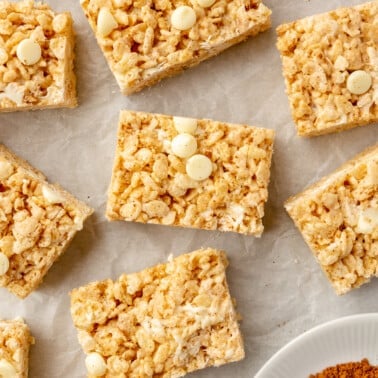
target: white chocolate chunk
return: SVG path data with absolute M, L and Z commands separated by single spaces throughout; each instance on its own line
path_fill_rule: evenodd
M 118 27 L 118 24 L 114 17 L 108 8 L 104 7 L 102 8 L 101 8 L 98 15 L 97 24 L 97 30 L 100 35 L 100 36 L 105 37 L 109 35 L 114 29 Z
M 210 159 L 205 156 L 201 154 L 196 154 L 198 155 L 194 155 L 187 160 L 186 167 L 186 171 L 189 177 L 197 181 L 201 181 L 206 179 L 211 176 L 212 170 L 212 163 Z
M 25 65 L 32 65 L 36 63 L 40 60 L 42 53 L 41 47 L 38 43 L 31 39 L 24 39 L 18 44 L 16 52 L 18 59 Z
M 370 74 L 365 71 L 361 70 L 357 70 L 350 74 L 347 80 L 347 89 L 353 94 L 360 95 L 366 93 L 370 88 L 372 84 L 372 78 Z
M 89 354 L 88 354 L 85 360 L 85 364 L 89 375 L 95 376 L 97 377 L 102 376 L 106 373 L 107 369 L 107 367 L 104 359 L 99 353 L 93 352 Z
M 9 265 L 10 266 L 8 257 L 3 253 L 0 252 L 0 276 L 6 274 L 9 269 Z M 1 376 L 1 370 L 0 372 L 0 378 Z
M 18 376 L 17 372 L 15 368 L 11 363 L 4 359 L 0 359 L 0 377 L 3 378 L 17 378 Z
M 357 232 L 365 234 L 370 234 L 374 232 L 378 227 L 378 209 L 373 208 L 369 208 L 361 212 L 359 216 L 357 228 Z
M 210 7 L 214 4 L 216 0 L 197 0 L 198 5 L 204 8 Z
M 196 22 L 196 14 L 193 8 L 192 8 L 188 6 L 180 6 L 174 10 L 171 16 L 171 23 L 173 27 L 177 29 L 182 31 L 187 30 L 193 27 L 193 26 Z
M 173 153 L 177 156 L 183 158 L 187 158 L 191 156 L 196 152 L 197 148 L 197 141 L 192 135 L 184 133 L 178 135 L 172 140 L 171 147 Z
M 197 120 L 195 119 L 183 117 L 173 117 L 174 126 L 176 129 L 178 133 L 182 133 L 193 134 L 196 132 L 197 128 Z
M 44 185 L 42 188 L 42 193 L 44 197 L 48 202 L 52 204 L 63 203 L 65 200 L 65 198 L 56 191 L 55 191 L 47 186 Z

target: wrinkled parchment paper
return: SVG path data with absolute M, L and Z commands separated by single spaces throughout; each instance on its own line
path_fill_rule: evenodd
M 0 140 L 46 174 L 50 181 L 57 182 L 97 210 L 59 261 L 52 268 L 39 289 L 22 302 L 4 289 L 0 289 L 0 318 L 23 316 L 31 328 L 37 342 L 31 351 L 30 378 L 68 378 L 85 376 L 84 358 L 70 317 L 68 292 L 73 288 L 95 280 L 117 277 L 124 272 L 133 272 L 166 260 L 169 254 L 177 255 L 203 247 L 223 248 L 229 255 L 228 281 L 243 318 L 241 326 L 245 341 L 246 357 L 244 361 L 226 366 L 194 373 L 191 377 L 252 378 L 268 358 L 294 337 L 322 322 L 355 313 L 378 311 L 377 295 L 378 279 L 343 297 L 336 297 L 299 233 L 283 209 L 284 200 L 337 167 L 343 162 L 378 140 L 378 126 L 368 126 L 341 133 L 310 139 L 296 137 L 285 92 L 274 29 L 278 24 L 345 5 L 354 5 L 364 2 L 356 0 L 307 1 L 303 0 L 266 0 L 266 4 L 273 10 L 273 29 L 233 48 L 195 68 L 130 97 L 121 95 L 82 12 L 78 0 L 48 0 L 55 10 L 69 10 L 73 13 L 77 38 L 77 71 L 80 106 L 73 110 L 68 109 L 4 114 L 0 116 Z M 109 183 L 116 139 L 117 120 L 120 109 L 138 110 L 250 124 L 275 129 L 277 133 L 269 196 L 264 222 L 266 229 L 261 239 L 233 234 L 118 222 L 108 223 L 104 216 L 107 187 Z

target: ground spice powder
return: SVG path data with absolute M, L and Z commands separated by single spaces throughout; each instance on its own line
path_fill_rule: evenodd
M 360 362 L 351 362 L 340 364 L 336 366 L 327 368 L 321 372 L 314 375 L 311 374 L 309 378 L 378 378 L 378 366 L 372 366 L 367 359 L 364 359 Z

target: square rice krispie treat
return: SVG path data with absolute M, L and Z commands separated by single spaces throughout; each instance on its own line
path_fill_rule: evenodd
M 311 249 L 337 294 L 343 294 L 369 281 L 371 277 L 378 276 L 378 145 L 365 151 L 319 182 L 311 186 L 303 192 L 291 198 L 285 203 L 285 207 Z
M 63 253 L 77 232 L 83 228 L 83 222 L 94 211 L 57 185 L 49 184 L 44 176 L 24 161 L 14 155 L 2 145 L 0 145 L 0 286 L 5 287 L 19 297 L 23 298 L 30 294 L 41 282 L 44 276 L 57 258 Z
M 29 349 L 31 344 L 34 344 L 34 338 L 31 336 L 29 328 L 21 318 L 13 320 L 0 320 L 0 377 L 7 378 L 28 378 L 28 369 Z
M 250 36 L 255 35 L 269 28 L 271 11 L 258 0 L 143 0 L 81 0 L 82 7 L 108 63 L 123 93 L 127 95 L 153 84 L 163 78 L 174 75 L 215 55 Z
M 73 69 L 74 51 L 74 35 L 70 13 L 64 13 L 56 14 L 45 4 L 31 0 L 24 0 L 17 2 L 0 1 L 0 112 L 5 112 L 21 110 L 69 107 L 77 106 L 76 91 L 76 81 Z
M 302 136 L 313 136 L 347 129 L 372 123 L 378 121 L 378 47 L 377 42 L 378 0 L 353 7 L 343 8 L 324 14 L 308 17 L 298 21 L 279 26 L 277 30 L 278 38 L 278 48 L 281 54 L 284 75 L 292 114 L 297 127 L 298 134 Z
M 71 312 L 74 323 L 78 331 L 78 338 L 87 356 L 85 361 L 89 377 L 117 377 L 126 376 L 130 378 L 151 377 L 177 378 L 196 370 L 240 360 L 244 358 L 243 341 L 239 330 L 237 318 L 227 285 L 225 271 L 228 263 L 225 253 L 210 249 L 202 249 L 176 258 L 165 264 L 158 265 L 135 274 L 123 275 L 116 281 L 108 280 L 101 282 L 95 282 L 72 291 L 71 296 Z
M 108 194 L 108 201 L 106 214 L 109 220 L 121 220 L 214 230 L 229 231 L 258 236 L 263 232 L 264 205 L 268 197 L 268 186 L 273 145 L 274 131 L 245 125 L 238 125 L 206 120 L 200 120 L 156 114 L 122 111 L 120 117 L 117 146 L 112 178 Z

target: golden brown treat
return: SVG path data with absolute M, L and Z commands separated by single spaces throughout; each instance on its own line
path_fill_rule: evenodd
M 120 117 L 117 146 L 112 178 L 108 194 L 108 201 L 106 214 L 109 220 L 121 220 L 214 230 L 230 231 L 261 236 L 263 228 L 264 205 L 268 197 L 268 187 L 273 146 L 274 131 L 245 125 L 230 124 L 208 120 L 197 120 L 197 129 L 194 135 L 197 142 L 197 154 L 203 154 L 211 160 L 213 170 L 210 177 L 202 181 L 193 180 L 186 172 L 186 159 L 177 157 L 172 151 L 171 141 L 179 134 L 174 125 L 174 117 L 164 115 L 136 112 L 122 111 Z
M 341 295 L 367 282 L 374 276 L 378 276 L 378 144 L 362 153 L 319 182 L 311 186 L 303 192 L 291 198 L 285 203 L 285 207 L 311 249 L 337 294 Z
M 73 70 L 74 52 L 74 34 L 72 25 L 73 21 L 70 13 L 54 13 L 48 5 L 30 0 L 24 0 L 17 2 L 0 1 L 0 112 L 6 112 L 23 110 L 67 107 L 71 108 L 77 106 L 76 89 L 76 78 Z M 18 51 L 19 47 L 25 40 L 32 40 L 40 46 L 41 56 L 35 64 L 25 64 Z
M 238 326 L 237 318 L 227 285 L 225 271 L 228 263 L 225 253 L 211 249 L 202 249 L 176 258 L 165 264 L 158 265 L 133 274 L 123 275 L 116 281 L 107 280 L 102 282 L 96 282 L 71 291 L 71 312 L 74 323 L 78 331 L 78 339 L 87 357 L 88 377 L 93 378 L 95 370 L 102 377 L 122 376 L 126 373 L 128 378 L 153 377 L 179 377 L 196 370 L 240 360 L 244 357 L 243 343 Z
M 28 378 L 28 369 L 29 349 L 31 344 L 34 344 L 34 339 L 31 335 L 28 327 L 21 318 L 13 320 L 0 320 L 0 376 L 19 378 Z
M 94 211 L 57 185 L 49 184 L 41 173 L 32 167 L 26 162 L 12 154 L 5 146 L 0 145 L 0 286 L 5 287 L 19 297 L 23 298 L 30 294 L 41 282 L 44 276 L 57 258 L 65 251 L 76 232 L 82 229 L 83 222 Z
M 203 7 L 199 5 L 203 1 L 189 0 L 153 0 L 149 2 L 136 0 L 81 0 L 82 7 L 108 63 L 123 93 L 127 95 L 140 90 L 155 83 L 163 78 L 174 75 L 215 55 L 250 36 L 255 35 L 269 28 L 271 11 L 258 0 L 217 0 L 211 7 Z M 182 31 L 175 28 L 171 25 L 171 14 L 179 7 L 185 5 L 194 9 L 196 21 L 192 28 Z
M 353 7 L 343 8 L 324 14 L 312 16 L 297 21 L 282 25 L 277 28 L 278 40 L 277 45 L 281 55 L 286 86 L 293 118 L 296 124 L 298 134 L 302 136 L 312 136 L 339 131 L 376 122 L 378 118 L 377 94 L 378 86 L 378 59 L 377 40 L 378 0 Z M 369 90 L 361 94 L 355 94 L 350 91 L 347 84 L 351 74 L 362 69 L 371 77 L 372 83 Z

